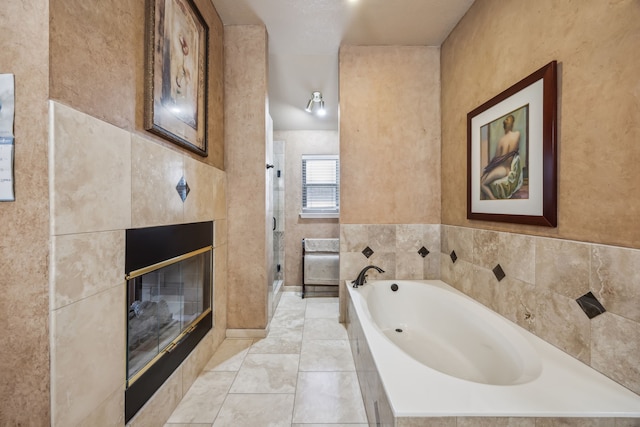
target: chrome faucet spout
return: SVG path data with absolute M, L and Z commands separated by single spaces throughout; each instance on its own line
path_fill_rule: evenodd
M 364 283 L 366 283 L 367 274 L 366 274 L 369 269 L 374 269 L 380 273 L 384 273 L 385 271 L 379 267 L 378 267 L 374 265 L 369 265 L 362 269 L 355 280 L 351 282 L 354 288 L 364 285 Z

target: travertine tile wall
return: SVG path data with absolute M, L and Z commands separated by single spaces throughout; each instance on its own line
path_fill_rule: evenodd
M 445 281 L 497 312 L 635 392 L 640 394 L 640 292 L 640 250 L 550 238 L 453 226 L 442 225 L 441 250 L 441 278 Z M 592 319 L 587 317 L 575 300 L 590 291 L 608 311 Z M 507 276 L 499 282 L 491 270 L 499 263 Z M 453 262 L 449 255 L 454 250 L 458 260 Z
M 347 307 L 346 326 L 351 350 L 368 420 L 370 425 L 374 425 L 382 427 L 394 427 L 394 415 L 390 405 L 374 360 L 355 310 L 353 303 L 348 292 L 346 296 L 347 302 Z
M 440 224 L 340 224 L 340 278 L 341 282 L 355 279 L 360 271 L 368 265 L 375 265 L 383 269 L 385 273 L 379 273 L 373 269 L 368 272 L 369 279 L 440 279 L 440 271 L 441 257 Z M 346 321 L 346 296 L 342 288 L 340 293 L 341 321 Z M 366 248 L 370 248 L 374 253 L 368 258 L 362 253 Z M 422 247 L 430 251 L 424 258 L 419 252 Z
M 215 227 L 214 260 L 214 327 L 165 385 L 132 421 L 132 425 L 158 425 L 164 423 L 224 336 L 226 325 L 226 203 L 225 173 L 182 154 L 54 101 L 50 103 L 51 126 L 50 151 L 51 249 L 50 311 L 51 321 L 51 425 L 124 425 L 125 347 L 126 341 L 124 275 L 125 229 L 130 228 L 214 220 Z M 183 204 L 174 187 L 183 174 L 192 190 Z
M 368 277 L 379 279 L 440 279 L 440 224 L 371 224 L 367 225 L 353 224 L 342 224 L 340 228 L 340 270 L 341 280 L 355 279 L 360 270 L 368 265 L 375 265 L 383 269 L 386 273 L 378 273 L 371 269 Z M 367 246 L 374 252 L 368 259 L 362 252 Z M 424 258 L 418 251 L 424 246 L 429 252 Z

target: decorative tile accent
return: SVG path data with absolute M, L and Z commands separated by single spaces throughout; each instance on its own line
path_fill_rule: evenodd
M 458 258 L 454 250 L 450 253 L 450 257 L 453 263 L 455 263 L 456 262 Z
M 180 196 L 183 202 L 185 201 L 190 191 L 189 185 L 188 184 L 183 176 L 178 183 L 176 187 L 176 190 Z
M 428 249 L 423 246 L 419 249 L 418 253 L 423 257 L 423 258 L 427 256 L 430 252 Z
M 592 292 L 588 292 L 588 293 L 576 299 L 576 301 L 587 316 L 591 319 L 605 312 L 606 310 L 593 294 Z
M 367 258 L 369 258 L 373 255 L 374 251 L 368 246 L 362 251 L 363 255 Z
M 503 270 L 499 263 L 492 269 L 492 270 L 497 280 L 500 281 L 505 277 L 506 277 L 506 275 Z

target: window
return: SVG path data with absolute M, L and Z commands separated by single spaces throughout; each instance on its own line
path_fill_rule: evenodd
M 302 217 L 336 217 L 339 213 L 339 156 L 335 155 L 302 155 Z

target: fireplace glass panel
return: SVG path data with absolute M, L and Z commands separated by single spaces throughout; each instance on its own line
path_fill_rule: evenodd
M 158 355 L 187 329 L 204 313 L 210 310 L 211 250 L 127 280 L 128 294 L 128 337 L 127 378 L 130 379 Z

